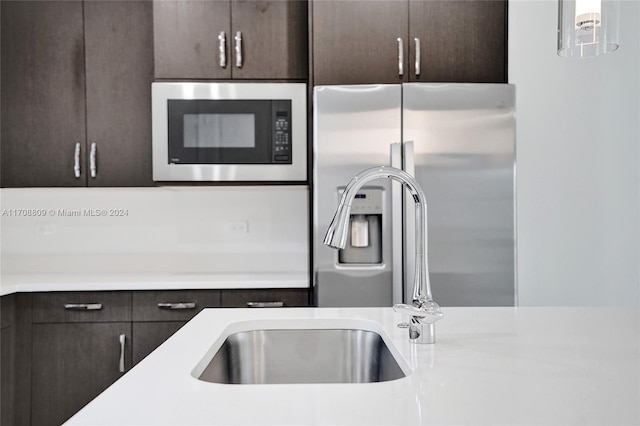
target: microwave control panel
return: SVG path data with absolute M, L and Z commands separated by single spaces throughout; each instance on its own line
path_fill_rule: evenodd
M 286 101 L 274 100 L 272 104 L 273 131 L 272 146 L 272 162 L 282 164 L 291 164 L 292 160 L 291 143 L 291 101 Z

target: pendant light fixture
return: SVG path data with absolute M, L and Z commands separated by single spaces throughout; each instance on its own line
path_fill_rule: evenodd
M 618 1 L 596 0 L 559 0 L 558 25 L 558 55 L 564 57 L 578 57 L 583 58 L 596 56 L 615 51 L 618 47 L 618 31 L 619 5 Z

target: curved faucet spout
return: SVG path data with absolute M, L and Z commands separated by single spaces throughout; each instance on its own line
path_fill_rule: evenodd
M 416 211 L 416 267 L 412 299 L 414 309 L 411 313 L 412 323 L 421 324 L 425 323 L 425 318 L 434 318 L 430 325 L 442 317 L 439 306 L 433 301 L 428 271 L 427 238 L 427 204 L 424 192 L 416 180 L 410 175 L 404 171 L 390 166 L 379 166 L 364 170 L 356 175 L 348 184 L 342 196 L 337 210 L 324 238 L 324 244 L 339 249 L 344 249 L 346 244 L 349 221 L 353 200 L 360 189 L 369 182 L 378 179 L 385 178 L 397 181 L 407 188 L 414 200 Z M 435 339 L 435 331 L 424 333 L 420 331 L 421 338 L 411 340 L 421 343 L 433 343 Z M 393 308 L 400 312 L 408 312 L 406 308 L 397 305 Z

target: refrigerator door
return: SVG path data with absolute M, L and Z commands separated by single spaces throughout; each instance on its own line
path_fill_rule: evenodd
M 403 160 L 406 170 L 414 175 L 425 191 L 428 209 L 428 250 L 431 281 L 434 300 L 442 306 L 513 306 L 515 302 L 515 131 L 515 86 L 502 84 L 427 84 L 415 83 L 403 85 L 403 140 L 414 143 L 404 145 Z M 411 237 L 405 240 L 405 295 L 410 295 L 414 268 L 412 264 L 415 242 Z M 405 225 L 410 230 L 414 220 L 413 208 L 405 209 Z
M 363 189 L 362 198 L 354 200 L 350 230 L 356 234 L 347 243 L 346 251 L 342 253 L 323 244 L 323 238 L 336 210 L 342 190 L 355 175 L 366 168 L 390 164 L 391 143 L 400 141 L 401 121 L 401 85 L 360 85 L 355 86 L 318 86 L 314 88 L 314 151 L 315 159 L 313 181 L 314 279 L 318 306 L 391 306 L 393 302 L 393 269 L 394 250 L 397 260 L 401 249 L 392 247 L 392 184 L 390 180 L 376 181 Z M 395 149 L 399 153 L 399 146 L 396 142 Z M 401 293 L 396 289 L 396 298 Z

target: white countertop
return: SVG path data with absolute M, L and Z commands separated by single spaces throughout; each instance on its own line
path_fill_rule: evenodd
M 388 308 L 287 308 L 283 309 L 205 309 L 149 356 L 68 421 L 68 425 L 215 425 L 222 424 L 255 425 L 346 424 L 352 425 L 449 424 L 496 424 L 617 425 L 640 424 L 640 312 L 610 308 L 442 308 L 446 318 L 437 323 L 438 342 L 433 345 L 409 344 L 407 330 L 395 327 L 403 318 Z M 303 328 L 315 324 L 341 324 L 340 318 L 353 326 L 365 324 L 372 329 L 380 328 L 383 338 L 388 338 L 411 371 L 407 377 L 386 382 L 365 384 L 229 385 L 200 381 L 191 376 L 191 371 L 212 347 L 227 328 L 257 325 L 268 327 L 288 321 Z
M 238 289 L 267 288 L 309 288 L 309 277 L 302 273 L 278 273 L 270 272 L 260 273 L 256 272 L 249 274 L 184 274 L 180 273 L 172 274 L 17 274 L 3 274 L 0 283 L 0 296 L 20 292 L 75 291 L 130 290 L 161 290 L 184 289 Z

